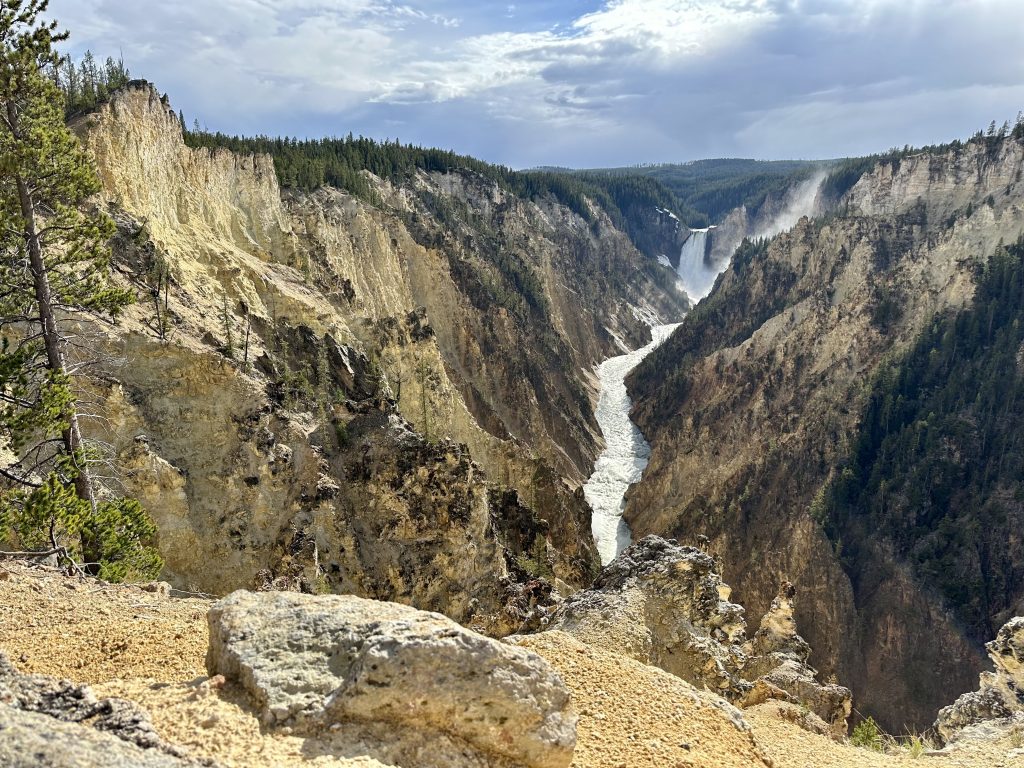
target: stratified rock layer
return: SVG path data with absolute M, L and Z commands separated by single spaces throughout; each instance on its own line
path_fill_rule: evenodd
M 292 727 L 308 732 L 354 721 L 374 726 L 389 724 L 393 751 L 405 766 L 520 765 L 541 768 L 562 768 L 570 763 L 575 742 L 576 717 L 562 679 L 537 655 L 472 633 L 440 615 L 355 597 L 237 592 L 214 605 L 209 612 L 210 640 L 207 670 L 239 682 L 256 699 L 266 725 Z M 402 743 L 411 745 L 403 754 Z
M 832 736 L 845 736 L 848 718 L 853 708 L 850 690 L 838 684 L 819 682 L 817 671 L 811 667 L 808 661 L 812 649 L 798 633 L 794 612 L 795 587 L 786 581 L 763 618 L 755 635 L 744 647 L 748 659 L 742 673 L 745 679 L 754 681 L 754 687 L 741 702 L 745 705 L 755 704 L 770 698 L 786 699 L 807 709 L 830 726 Z

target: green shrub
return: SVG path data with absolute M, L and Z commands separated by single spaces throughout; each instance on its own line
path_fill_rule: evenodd
M 852 745 L 880 752 L 884 750 L 884 741 L 882 732 L 876 722 L 869 716 L 854 727 L 850 740 Z
M 909 734 L 907 738 L 904 742 L 904 747 L 908 752 L 910 757 L 916 759 L 922 756 L 928 746 L 923 737 L 915 734 Z

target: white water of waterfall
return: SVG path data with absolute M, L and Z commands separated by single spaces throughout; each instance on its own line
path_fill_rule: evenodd
M 628 487 L 640 480 L 649 460 L 650 448 L 639 429 L 629 419 L 632 404 L 624 381 L 629 372 L 670 335 L 679 324 L 652 326 L 652 341 L 644 347 L 627 354 L 610 358 L 601 363 L 597 370 L 601 388 L 595 415 L 607 445 L 595 463 L 594 471 L 584 486 L 585 497 L 592 508 L 592 530 L 603 565 L 608 563 L 631 542 L 631 531 L 622 516 L 625 505 L 625 495 Z
M 682 246 L 677 271 L 684 290 L 691 301 L 696 302 L 703 298 L 710 292 L 718 275 L 727 265 L 716 267 L 707 264 L 706 260 L 709 231 L 715 227 L 693 230 L 690 236 Z

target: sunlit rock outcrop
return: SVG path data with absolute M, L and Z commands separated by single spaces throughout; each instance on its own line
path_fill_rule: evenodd
M 575 593 L 556 608 L 547 627 L 570 634 L 587 643 L 616 651 L 661 668 L 744 707 L 774 699 L 799 704 L 817 715 L 837 738 L 845 734 L 851 703 L 850 691 L 842 686 L 818 682 L 816 671 L 808 665 L 809 645 L 797 634 L 793 611 L 794 588 L 785 583 L 753 637 L 747 641 L 744 608 L 729 601 L 731 590 L 718 575 L 716 560 L 701 550 L 648 536 L 627 548 L 603 570 L 592 588 Z

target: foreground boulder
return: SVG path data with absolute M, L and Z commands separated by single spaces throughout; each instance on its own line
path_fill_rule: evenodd
M 20 674 L 4 655 L 0 653 L 0 764 L 6 768 L 187 768 L 208 764 L 187 760 L 182 751 L 165 742 L 157 735 L 146 712 L 131 702 L 119 699 L 97 699 L 88 687 L 45 676 Z
M 548 627 L 569 633 L 584 642 L 614 650 L 674 674 L 695 685 L 705 687 L 742 707 L 778 698 L 808 708 L 836 738 L 845 734 L 851 707 L 851 692 L 842 686 L 819 683 L 816 672 L 807 662 L 811 649 L 797 632 L 793 612 L 794 587 L 785 583 L 753 638 L 748 643 L 743 607 L 728 601 L 731 591 L 718 574 L 714 558 L 697 548 L 681 546 L 652 535 L 632 544 L 604 569 L 592 588 L 570 596 L 553 613 Z
M 981 673 L 979 690 L 962 695 L 951 705 L 941 709 L 934 727 L 946 743 L 958 740 L 969 731 L 974 735 L 998 735 L 1012 727 L 1024 727 L 1024 617 L 1015 617 L 1008 622 L 997 632 L 997 637 L 985 646 L 995 666 L 995 671 Z
M 237 592 L 215 604 L 209 612 L 210 644 L 207 659 L 208 671 L 238 682 L 254 697 L 265 725 L 312 733 L 347 723 L 386 724 L 395 742 L 391 753 L 400 765 L 437 766 L 486 765 L 561 768 L 570 764 L 575 743 L 576 714 L 570 708 L 568 691 L 559 676 L 538 655 L 479 635 L 440 615 L 399 605 L 346 596 Z

